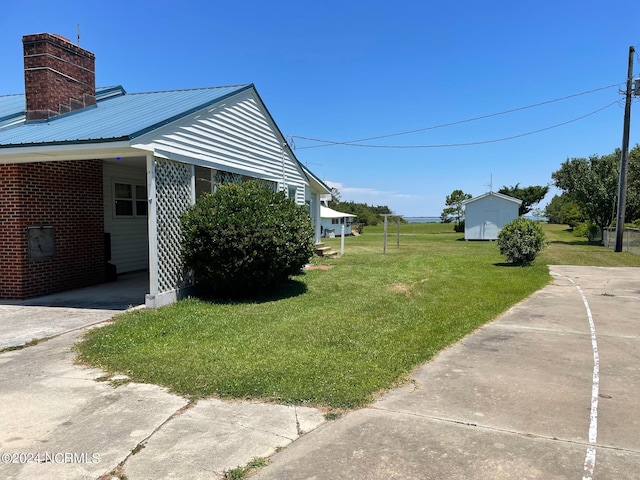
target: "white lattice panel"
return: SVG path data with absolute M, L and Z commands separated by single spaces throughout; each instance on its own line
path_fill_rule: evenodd
M 226 185 L 236 183 L 242 183 L 242 175 L 224 171 L 218 170 L 215 172 L 214 183 L 216 186 L 221 185 Z
M 193 281 L 189 272 L 183 268 L 181 257 L 181 240 L 180 217 L 191 204 L 192 193 L 191 166 L 177 162 L 155 158 L 156 180 L 157 232 L 158 284 L 158 292 L 161 293 L 192 285 Z

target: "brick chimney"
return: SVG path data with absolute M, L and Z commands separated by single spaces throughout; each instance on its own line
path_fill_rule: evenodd
M 73 44 L 67 38 L 46 33 L 23 36 L 23 43 L 25 79 L 26 113 L 26 120 L 41 120 L 96 104 L 95 95 L 95 55 Z

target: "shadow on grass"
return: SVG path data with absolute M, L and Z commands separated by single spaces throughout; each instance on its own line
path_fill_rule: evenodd
M 249 296 L 240 296 L 231 298 L 227 297 L 218 297 L 207 292 L 203 292 L 199 288 L 196 292 L 196 298 L 206 302 L 217 304 L 258 304 L 281 300 L 296 297 L 305 293 L 308 291 L 306 283 L 296 279 L 290 279 L 272 290 L 257 292 L 253 295 Z
M 601 246 L 603 245 L 599 242 L 590 242 L 587 240 L 564 241 L 561 240 L 553 240 L 548 243 L 551 244 L 569 245 L 576 246 Z

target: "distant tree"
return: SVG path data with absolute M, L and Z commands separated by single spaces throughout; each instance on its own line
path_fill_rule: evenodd
M 640 145 L 636 144 L 630 151 L 628 157 L 627 193 L 627 202 L 625 216 L 625 221 L 631 223 L 640 219 Z
M 471 194 L 465 194 L 461 189 L 456 189 L 451 194 L 446 196 L 445 204 L 446 206 L 443 210 L 441 217 L 444 223 L 448 223 L 447 220 L 455 219 L 457 228 L 461 226 L 461 221 L 464 217 L 463 201 L 473 198 Z
M 565 193 L 560 194 L 562 195 L 555 195 L 546 207 L 544 213 L 547 218 L 549 223 L 556 224 L 564 224 L 568 225 L 572 228 L 585 221 L 586 219 L 575 200 Z
M 546 215 L 544 215 L 544 210 L 538 207 L 533 209 L 532 209 L 531 213 L 533 217 L 537 220 L 539 220 Z
M 546 195 L 549 189 L 549 186 L 532 186 L 521 188 L 518 183 L 514 186 L 504 186 L 497 192 L 499 193 L 513 197 L 522 200 L 522 203 L 519 208 L 519 215 L 521 216 L 525 215 L 531 211 L 534 205 L 538 204 Z
M 388 214 L 392 214 L 392 212 L 389 208 L 388 206 L 371 206 L 371 209 L 376 213 L 380 215 Z
M 383 220 L 382 214 L 391 214 L 392 212 L 388 206 L 382 205 L 375 206 L 364 203 L 359 203 L 352 201 L 342 201 L 340 198 L 340 193 L 337 188 L 332 188 L 331 199 L 328 203 L 329 207 L 335 210 L 356 215 L 355 223 L 361 224 L 365 226 L 374 226 Z
M 588 221 L 595 224 L 601 229 L 605 228 L 611 224 L 616 211 L 619 170 L 620 149 L 612 154 L 602 156 L 594 155 L 588 158 L 572 158 L 565 161 L 558 170 L 552 173 L 552 177 L 556 186 L 575 202 Z
M 341 201 L 340 197 L 340 193 L 338 189 L 336 187 L 332 187 L 331 190 L 331 199 L 329 203 L 331 208 L 331 203 L 336 204 L 340 202 Z

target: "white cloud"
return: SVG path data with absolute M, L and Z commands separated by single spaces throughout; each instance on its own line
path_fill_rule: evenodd
M 347 194 L 360 195 L 387 195 L 393 192 L 388 192 L 377 190 L 373 188 L 368 188 L 348 187 L 344 187 L 341 189 L 339 189 L 341 193 Z
M 323 182 L 330 188 L 335 188 L 339 190 L 340 191 L 342 191 L 343 187 L 343 184 L 338 182 L 326 181 Z

